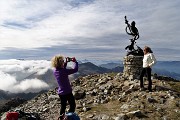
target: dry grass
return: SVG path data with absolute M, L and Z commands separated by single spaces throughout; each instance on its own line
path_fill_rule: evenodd
M 168 82 L 172 89 L 180 93 L 180 81 L 175 82 L 171 81 L 169 82 Z
M 86 113 L 88 114 L 92 113 L 90 114 L 95 113 L 104 114 L 111 115 L 118 114 L 120 111 L 120 106 L 121 106 L 119 102 L 120 101 L 111 101 L 113 102 L 109 102 L 105 104 L 99 104 L 91 106 L 91 110 Z

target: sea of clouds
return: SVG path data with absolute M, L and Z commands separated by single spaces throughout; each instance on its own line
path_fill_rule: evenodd
M 44 60 L 18 60 L 12 59 L 10 60 L 0 60 L 0 90 L 8 91 L 13 93 L 28 92 L 36 92 L 40 91 L 44 89 L 49 89 L 50 86 L 42 79 L 32 78 L 34 79 L 32 79 L 28 77 L 35 74 L 38 75 L 46 74 L 47 70 L 52 69 L 51 66 L 50 61 Z
M 25 92 L 23 93 L 34 92 L 38 92 L 42 90 L 46 90 L 50 89 L 54 87 L 57 87 L 57 83 L 53 75 L 53 69 L 51 65 L 51 61 L 45 60 L 24 60 L 11 59 L 7 60 L 0 60 L 0 90 L 8 91 L 12 93 L 20 93 Z M 68 68 L 72 68 L 74 65 L 74 63 L 70 62 L 69 62 L 67 66 Z M 69 78 L 70 80 L 74 79 L 73 75 L 70 75 Z

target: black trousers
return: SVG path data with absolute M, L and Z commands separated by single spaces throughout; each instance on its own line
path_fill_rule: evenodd
M 65 111 L 67 104 L 67 100 L 70 106 L 70 110 L 69 108 L 68 112 L 75 112 L 76 102 L 75 104 L 75 99 L 72 93 L 65 95 L 59 95 L 61 102 L 60 116 L 61 114 L 62 116 L 65 112 Z
M 140 87 L 143 88 L 144 86 L 143 82 L 143 78 L 146 74 L 147 75 L 148 81 L 148 90 L 152 91 L 150 90 L 152 90 L 152 86 L 151 73 L 151 68 L 149 67 L 147 68 L 143 68 L 140 75 Z

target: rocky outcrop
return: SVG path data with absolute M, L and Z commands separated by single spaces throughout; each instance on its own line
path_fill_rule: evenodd
M 136 120 L 141 119 L 145 119 L 149 120 L 154 119 L 170 119 L 175 120 L 180 114 L 180 109 L 179 111 L 180 103 L 180 96 L 179 92 L 175 92 L 167 82 L 161 80 L 161 81 L 157 79 L 153 79 L 153 92 L 143 91 L 139 91 L 139 81 L 137 80 L 130 81 L 123 79 L 123 73 L 114 74 L 116 73 L 110 73 L 108 74 L 96 74 L 78 78 L 72 82 L 73 89 L 73 93 L 76 99 L 76 112 L 80 116 L 81 120 L 123 120 L 134 119 Z M 56 92 L 56 89 L 52 89 L 45 93 L 40 94 L 33 99 L 21 105 L 14 109 L 21 109 L 27 112 L 34 112 L 39 113 L 42 120 L 57 120 L 59 115 L 60 103 L 59 97 Z M 156 86 L 163 86 L 169 89 L 156 89 Z M 145 87 L 147 87 L 147 81 L 145 81 Z M 180 85 L 178 81 L 175 83 Z

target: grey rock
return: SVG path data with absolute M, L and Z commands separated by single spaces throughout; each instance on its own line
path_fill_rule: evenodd
M 49 97 L 48 95 L 48 100 L 51 101 L 57 99 L 59 99 L 59 96 L 57 95 L 50 95 Z
M 94 114 L 90 114 L 85 117 L 87 118 L 93 118 L 94 116 Z
M 153 99 L 155 98 L 149 97 L 147 99 L 149 103 L 157 103 L 157 100 Z
M 115 118 L 115 120 L 128 120 L 128 116 L 125 114 L 118 114 L 118 117 Z
M 132 111 L 126 114 L 127 116 L 131 118 L 135 116 L 138 117 L 144 117 L 145 115 L 139 110 L 135 111 Z

